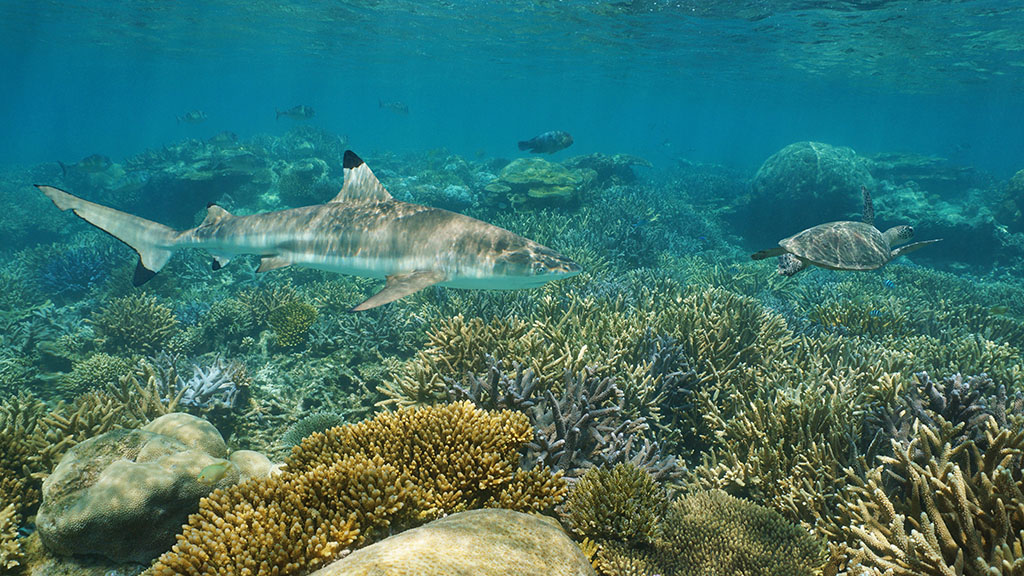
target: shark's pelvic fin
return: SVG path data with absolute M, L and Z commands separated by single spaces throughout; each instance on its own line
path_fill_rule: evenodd
M 260 273 L 285 267 L 291 265 L 291 261 L 279 256 L 266 256 L 261 258 L 260 265 L 257 270 L 257 273 Z
M 344 183 L 340 192 L 330 202 L 379 201 L 392 200 L 392 197 L 378 180 L 368 166 L 352 150 L 347 150 L 344 155 L 343 162 Z
M 140 260 L 132 282 L 137 286 L 149 280 L 164 267 L 172 255 L 175 241 L 180 233 L 170 227 L 136 216 L 84 200 L 57 188 L 37 184 L 38 189 L 44 193 L 61 210 L 72 210 L 81 218 L 125 243 L 138 253 Z
M 227 210 L 215 204 L 211 203 L 207 207 L 207 215 L 201 223 L 200 226 L 208 226 L 216 224 L 233 217 Z
M 353 308 L 352 311 L 363 311 L 389 303 L 445 280 L 445 276 L 442 272 L 433 270 L 420 270 L 409 273 L 390 275 L 386 277 L 386 286 L 376 294 Z

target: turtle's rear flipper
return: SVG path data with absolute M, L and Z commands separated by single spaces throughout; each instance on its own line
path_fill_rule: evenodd
M 768 249 L 762 250 L 751 255 L 751 259 L 756 260 L 760 260 L 772 257 L 779 256 L 787 252 L 784 248 L 780 247 L 775 247 Z
M 898 256 L 903 255 L 933 243 L 941 241 L 941 239 L 932 239 L 934 240 L 920 241 L 905 245 L 893 250 L 892 257 L 895 258 Z

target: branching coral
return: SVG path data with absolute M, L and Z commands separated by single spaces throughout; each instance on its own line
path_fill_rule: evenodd
M 22 564 L 22 555 L 17 533 L 20 520 L 13 503 L 0 508 L 0 572 L 4 573 Z M 4 503 L 0 498 L 0 506 Z
M 563 507 L 563 516 L 570 529 L 580 536 L 600 540 L 617 540 L 639 543 L 652 541 L 656 535 L 658 523 L 669 503 L 664 488 L 656 483 L 652 477 L 641 468 L 628 464 L 620 464 L 610 468 L 591 468 L 575 483 Z
M 268 314 L 267 321 L 274 333 L 277 345 L 286 348 L 295 348 L 305 343 L 310 328 L 318 317 L 318 312 L 311 304 L 301 301 L 292 301 L 278 307 Z
M 177 331 L 177 322 L 171 309 L 159 303 L 155 297 L 143 294 L 115 299 L 94 314 L 90 320 L 96 333 L 96 341 L 104 350 L 133 354 L 149 354 L 160 350 Z
M 65 399 L 72 399 L 86 391 L 102 389 L 108 385 L 117 383 L 121 378 L 130 374 L 135 364 L 131 359 L 100 352 L 73 363 L 72 371 L 63 375 L 58 383 L 58 387 Z
M 490 506 L 509 507 L 522 510 L 548 510 L 560 501 L 565 491 L 564 480 L 545 469 L 523 471 L 518 468 L 519 449 L 532 435 L 527 417 L 510 411 L 487 413 L 465 402 L 382 414 L 373 419 L 313 434 L 293 449 L 283 473 L 218 491 L 203 501 L 171 552 L 163 555 L 149 573 L 154 575 L 246 573 L 302 574 L 332 560 L 348 549 L 387 534 L 389 528 L 405 528 L 454 511 Z
M 882 464 L 861 476 L 848 470 L 850 482 L 840 512 L 823 529 L 835 540 L 848 542 L 848 575 L 945 576 L 1017 575 L 1024 572 L 1024 479 L 1021 473 L 1021 454 L 1024 450 L 1024 433 L 1018 424 L 1011 428 L 1002 428 L 989 418 L 986 431 L 987 448 L 982 450 L 971 440 L 954 447 L 950 442 L 957 429 L 941 420 L 941 429 L 934 429 L 917 422 L 913 441 L 894 444 L 894 456 L 881 458 Z

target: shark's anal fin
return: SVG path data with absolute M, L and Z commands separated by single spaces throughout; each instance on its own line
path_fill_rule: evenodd
M 447 278 L 442 272 L 432 270 L 419 270 L 408 273 L 391 275 L 386 277 L 386 286 L 376 294 L 353 308 L 352 311 L 361 311 L 371 309 L 391 302 L 443 281 Z
M 335 203 L 361 201 L 384 201 L 393 200 L 391 196 L 366 164 L 352 150 L 346 150 L 343 160 L 344 183 L 342 189 L 330 202 Z
M 290 265 L 292 262 L 279 256 L 266 256 L 261 259 L 261 263 L 257 270 L 258 273 L 266 272 L 272 270 L 285 267 Z

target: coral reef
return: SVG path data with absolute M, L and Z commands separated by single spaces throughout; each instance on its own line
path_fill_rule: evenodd
M 156 297 L 142 294 L 123 297 L 113 300 L 100 310 L 92 315 L 90 321 L 96 333 L 96 342 L 102 349 L 116 353 L 148 354 L 157 352 L 165 346 L 177 330 L 177 321 L 174 316 L 173 310 L 157 301 Z
M 439 516 L 473 508 L 492 507 L 539 511 L 551 509 L 564 495 L 565 485 L 560 476 L 540 468 L 528 471 L 518 469 L 518 451 L 532 435 L 527 417 L 510 411 L 487 413 L 466 402 L 380 414 L 376 418 L 314 434 L 294 448 L 282 473 L 215 492 L 201 503 L 199 513 L 192 516 L 172 551 L 163 555 L 149 572 L 155 576 L 175 574 L 216 574 L 245 569 L 262 572 L 273 566 L 279 575 L 305 573 L 332 561 L 354 545 L 368 544 L 394 530 L 414 526 Z
M 656 537 L 658 524 L 668 505 L 668 500 L 664 488 L 658 485 L 652 477 L 642 469 L 630 464 L 619 464 L 611 468 L 592 468 L 578 479 L 563 506 L 562 514 L 569 528 L 578 535 L 596 540 L 617 540 L 639 544 L 651 542 Z
M 100 390 L 111 384 L 117 384 L 121 378 L 130 374 L 135 365 L 134 361 L 128 358 L 112 355 L 102 352 L 98 352 L 82 360 L 74 362 L 71 371 L 61 376 L 58 384 L 58 388 L 65 399 L 73 399 L 79 395 L 95 389 Z
M 20 521 L 14 504 L 8 504 L 0 510 L 0 572 L 5 574 L 22 564 L 22 555 L 20 546 L 17 540 Z M 0 504 L 4 504 L 1 499 Z
M 951 443 L 956 428 L 939 417 L 939 428 L 934 429 L 918 421 L 909 440 L 894 444 L 894 456 L 880 458 L 881 464 L 861 475 L 848 470 L 849 486 L 845 489 L 840 511 L 823 529 L 834 539 L 845 543 L 847 574 L 908 576 L 961 574 L 968 576 L 999 574 L 1020 574 L 1024 569 L 1024 539 L 1024 501 L 1021 497 L 1024 482 L 1020 470 L 1020 460 L 1024 442 L 1019 420 L 1010 428 L 1001 428 L 992 417 L 986 421 L 986 448 L 982 449 L 971 439 L 954 447 Z
M 589 169 L 570 169 L 562 165 L 539 158 L 521 158 L 515 160 L 502 169 L 496 181 L 488 185 L 484 190 L 495 195 L 502 195 L 509 202 L 514 205 L 531 204 L 536 206 L 555 203 L 559 204 L 578 201 L 583 188 L 596 178 L 597 173 Z
M 828 559 L 827 550 L 823 542 L 800 527 L 790 523 L 774 511 L 716 490 L 689 493 L 672 502 L 659 520 L 656 534 L 651 541 L 630 541 L 598 540 L 599 546 L 595 561 L 598 573 L 607 576 L 651 576 L 658 574 L 669 576 L 744 575 L 751 576 L 770 575 L 779 576 L 820 574 Z
M 308 303 L 299 301 L 292 301 L 277 307 L 267 315 L 267 321 L 273 331 L 277 345 L 286 348 L 295 348 L 305 343 L 310 328 L 319 316 L 315 307 Z

